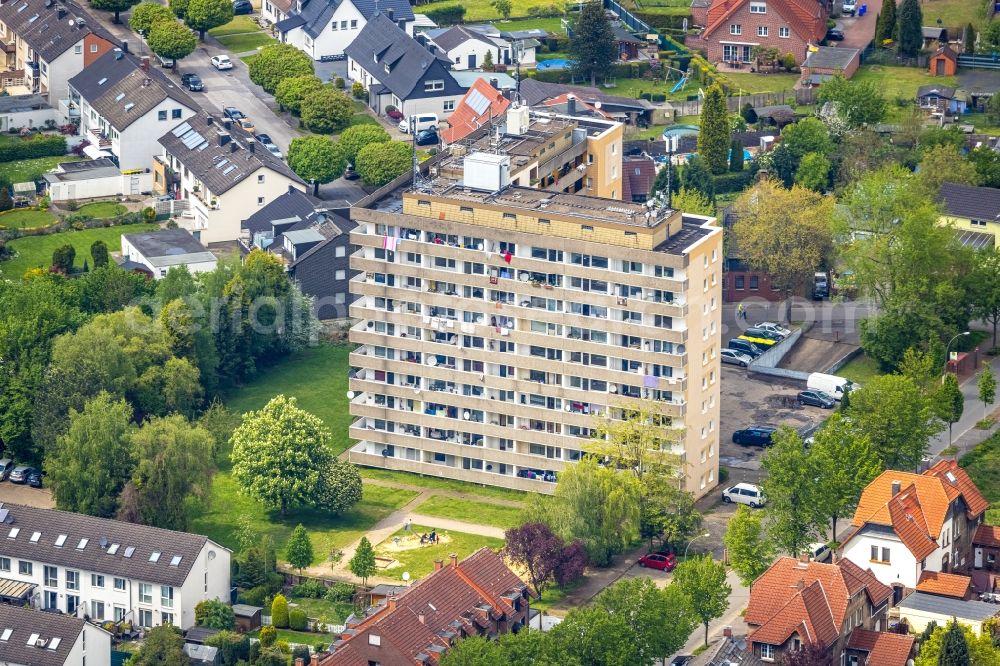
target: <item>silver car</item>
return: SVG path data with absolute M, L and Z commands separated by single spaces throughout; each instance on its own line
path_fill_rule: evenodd
M 737 365 L 741 367 L 748 367 L 753 359 L 748 355 L 742 352 L 728 348 L 724 348 L 720 350 L 721 363 L 724 363 Z
M 15 466 L 14 461 L 8 458 L 0 459 L 0 482 L 8 479 Z

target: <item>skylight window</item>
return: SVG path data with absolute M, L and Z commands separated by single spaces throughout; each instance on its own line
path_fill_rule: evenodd
M 182 559 L 182 555 L 176 555 L 174 556 L 173 556 L 170 562 L 170 566 L 175 567 L 179 566 L 180 563 Z
M 103 77 L 105 78 L 101 78 L 98 82 L 99 87 L 100 86 L 107 82 L 107 77 Z
M 111 545 L 108 549 L 108 554 L 115 555 L 119 549 L 120 545 L 116 543 Z
M 78 544 L 76 549 L 80 550 L 84 549 L 87 545 L 89 541 L 87 538 L 82 538 Z
M 120 101 L 124 98 L 125 94 L 124 93 L 120 93 L 116 96 L 115 101 L 118 102 L 116 101 Z
M 61 638 L 59 637 L 52 638 L 47 647 L 47 649 L 54 651 L 56 650 L 61 642 Z
M 19 533 L 20 529 L 20 528 L 16 527 L 11 529 L 8 535 L 9 540 L 10 539 L 15 539 Z
M 125 105 L 124 109 L 126 112 L 131 110 L 135 105 L 135 104 L 130 102 Z
M 26 644 L 33 647 L 39 637 L 39 633 L 32 633 L 29 637 Z
M 160 551 L 153 551 L 149 557 L 149 561 L 155 563 L 159 560 L 161 553 Z
M 131 558 L 135 551 L 135 547 L 129 546 L 125 549 L 124 553 L 124 557 L 127 558 Z
M 4 642 L 8 641 L 12 633 L 12 629 L 6 627 L 0 635 L 0 641 L 4 641 Z
M 39 541 L 41 534 L 42 533 L 37 531 L 32 534 L 32 535 L 29 542 L 36 543 Z
M 57 538 L 54 545 L 57 547 L 61 547 L 64 545 L 67 538 L 67 535 L 63 534 L 59 534 Z

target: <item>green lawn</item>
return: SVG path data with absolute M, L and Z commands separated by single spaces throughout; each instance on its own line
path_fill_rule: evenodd
M 418 514 L 469 522 L 507 529 L 518 526 L 521 522 L 522 510 L 518 508 L 494 505 L 489 503 L 463 500 L 445 496 L 439 496 L 435 495 L 413 508 L 414 512 Z
M 461 559 L 482 547 L 497 549 L 503 547 L 504 542 L 499 539 L 457 532 L 440 531 L 439 535 L 446 537 L 444 541 L 431 545 L 424 545 L 415 549 L 393 552 L 388 550 L 393 544 L 392 537 L 414 538 L 418 535 L 431 532 L 433 526 L 411 525 L 411 533 L 401 529 L 376 547 L 376 555 L 391 557 L 398 561 L 399 565 L 385 571 L 385 575 L 398 576 L 407 571 L 413 578 L 423 577 L 433 571 L 434 561 L 438 559 L 446 561 L 453 552 Z
M 583 583 L 583 577 L 564 587 L 554 586 L 545 589 L 540 599 L 532 599 L 531 603 L 531 607 L 542 611 L 546 611 L 563 601 L 567 594 Z
M 731 82 L 736 89 L 732 90 L 732 95 L 738 95 L 740 88 L 745 93 L 757 93 L 791 91 L 799 79 L 801 74 L 793 73 L 785 73 L 761 74 L 745 72 L 734 73 L 726 72 L 722 75 Z
M 970 113 L 961 115 L 961 124 L 971 124 L 975 127 L 976 132 L 993 136 L 1000 135 L 1000 126 L 985 113 Z
M 490 0 L 467 0 L 459 2 L 458 0 L 438 0 L 440 1 L 415 6 L 414 11 L 425 14 L 437 8 L 459 4 L 465 7 L 464 23 L 480 21 L 492 21 L 500 19 L 500 15 Z M 511 15 L 517 17 L 526 17 L 530 7 L 538 5 L 538 0 L 512 0 L 512 8 Z
M 0 274 L 7 278 L 18 278 L 28 269 L 38 267 L 46 268 L 50 265 L 53 251 L 58 247 L 68 243 L 73 245 L 76 250 L 75 267 L 82 268 L 85 257 L 89 261 L 91 244 L 96 240 L 103 240 L 111 251 L 120 250 L 120 238 L 123 233 L 134 233 L 158 229 L 158 224 L 122 226 L 74 231 L 38 236 L 23 237 L 9 242 L 7 246 L 17 252 L 18 256 L 11 260 L 0 262 Z
M 0 164 L 0 179 L 5 179 L 11 183 L 23 182 L 37 180 L 45 173 L 55 168 L 60 163 L 78 161 L 82 159 L 74 155 L 64 155 L 11 161 Z
M 923 20 L 922 25 L 929 26 L 935 25 L 939 18 L 944 26 L 954 27 L 963 27 L 969 23 L 980 24 L 979 13 L 980 7 L 984 4 L 983 0 L 925 0 L 920 3 L 921 7 Z
M 491 486 L 483 486 L 456 480 L 435 477 L 421 476 L 413 473 L 373 468 L 361 468 L 361 474 L 363 478 L 377 479 L 387 481 L 434 490 L 445 490 L 473 494 L 488 498 L 504 499 L 516 501 L 527 501 L 530 496 L 526 492 Z
M 969 474 L 973 481 L 982 492 L 991 505 L 996 506 L 1000 499 L 1000 433 L 996 433 L 960 459 L 959 463 Z M 995 525 L 1000 518 L 1000 508 L 994 508 L 987 511 L 986 522 Z
M 350 348 L 345 345 L 322 344 L 299 352 L 275 366 L 266 369 L 246 385 L 227 394 L 226 404 L 232 410 L 239 413 L 260 409 L 273 397 L 280 394 L 296 397 L 301 408 L 320 417 L 332 433 L 334 449 L 339 453 L 349 448 L 348 429 L 351 421 L 347 401 L 349 363 L 348 358 Z
M 25 229 L 43 227 L 49 226 L 57 221 L 57 217 L 45 210 L 23 209 L 18 209 L 3 213 L 0 217 L 0 229 Z
M 127 212 L 127 208 L 119 203 L 110 201 L 100 202 L 89 203 L 79 207 L 76 212 L 80 214 L 85 214 L 97 219 L 114 218 Z
M 354 611 L 351 603 L 335 603 L 324 599 L 306 598 L 295 598 L 289 597 L 288 601 L 290 605 L 294 604 L 306 613 L 307 617 L 316 619 L 326 624 L 342 624 L 348 615 Z
M 860 384 L 863 386 L 871 380 L 883 374 L 879 369 L 878 363 L 863 353 L 853 359 L 840 369 L 836 374 Z
M 366 113 L 362 112 L 360 113 L 356 113 L 351 119 L 349 123 L 349 127 L 353 127 L 359 125 L 380 125 L 379 121 Z
M 254 19 L 249 16 L 241 15 L 233 18 L 233 20 L 226 24 L 209 30 L 208 34 L 216 38 L 229 35 L 262 31 L 260 27 Z
M 277 42 L 265 32 L 256 32 L 254 33 L 238 34 L 220 37 L 218 37 L 218 41 L 227 49 L 233 53 L 241 53 L 255 50 L 260 47 Z
M 867 65 L 861 67 L 852 79 L 856 81 L 874 81 L 888 101 L 886 123 L 900 123 L 911 111 L 915 102 L 917 88 L 923 85 L 932 83 L 943 86 L 957 86 L 956 77 L 932 77 L 926 69 L 905 67 L 877 65 Z M 905 102 L 901 107 L 896 101 Z
M 542 29 L 551 33 L 564 34 L 560 18 L 526 18 L 524 19 L 516 19 L 508 21 L 498 21 L 494 22 L 495 27 L 504 32 L 533 29 Z
M 276 640 L 290 643 L 311 645 L 314 646 L 321 644 L 328 647 L 336 638 L 331 634 L 325 634 L 295 631 L 287 629 L 277 629 L 277 633 Z M 259 638 L 259 629 L 247 634 L 251 638 Z

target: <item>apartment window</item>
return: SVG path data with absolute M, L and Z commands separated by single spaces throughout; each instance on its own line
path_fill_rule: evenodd
M 78 44 L 74 46 L 74 53 L 77 54 L 82 54 L 83 49 L 81 44 Z
M 445 100 L 443 103 L 443 110 L 447 112 L 454 111 L 455 107 L 455 100 Z
M 357 27 L 357 20 L 352 20 L 351 19 L 350 24 L 351 29 L 356 29 Z
M 97 44 L 91 44 L 90 48 L 90 52 L 92 53 L 96 53 L 98 52 L 98 48 Z
M 257 182 L 262 185 L 265 181 L 265 174 L 261 174 L 257 176 Z
M 46 565 L 45 565 L 43 570 L 44 576 L 44 585 L 48 587 L 58 587 L 58 568 Z
M 337 31 L 338 29 L 338 22 L 336 21 L 332 21 L 331 24 L 331 30 L 333 31 Z
M 515 219 L 516 221 L 516 213 L 504 212 L 503 214 L 503 218 L 506 219 Z
M 168 116 L 167 115 L 167 111 L 165 110 L 160 110 L 158 113 L 158 120 L 161 121 L 166 121 Z
M 790 36 L 790 28 L 786 27 L 779 27 L 779 37 L 782 38 L 789 38 Z
M 105 576 L 97 574 L 91 574 L 91 586 L 97 588 L 105 588 Z
M 126 587 L 126 580 L 123 578 L 117 578 L 117 576 L 114 580 L 114 589 L 117 591 L 125 591 Z
M 348 22 L 347 20 L 343 20 L 340 22 L 340 26 L 341 30 L 346 30 L 348 26 Z
M 742 26 L 739 24 L 731 24 L 730 29 L 730 35 L 742 35 Z
M 152 611 L 147 609 L 140 609 L 138 612 L 138 622 L 139 626 L 148 628 L 152 626 Z
M 173 625 L 173 613 L 167 612 L 161 612 L 161 625 Z
M 257 205 L 259 206 L 263 206 L 265 202 L 265 198 L 263 197 L 258 197 L 257 200 Z
M 762 660 L 773 661 L 775 657 L 775 653 L 774 646 L 767 644 L 760 644 L 760 656 Z
M 174 591 L 172 586 L 163 585 L 161 588 L 161 600 L 160 605 L 165 608 L 173 608 Z
M 342 246 L 339 246 L 335 248 L 335 257 L 345 257 L 346 255 L 346 247 Z
M 171 110 L 171 118 L 174 119 L 180 119 L 182 116 L 182 110 L 178 108 Z
M 23 560 L 19 560 L 19 568 L 18 570 L 20 575 L 32 576 L 33 572 L 33 567 L 32 562 Z
M 768 35 L 768 26 L 758 26 L 757 31 L 757 35 L 760 37 L 767 37 Z
M 759 277 L 755 275 L 751 275 L 749 278 L 749 290 L 755 290 L 759 289 Z
M 7 572 L 11 572 L 11 562 L 10 558 L 4 557 L 0 557 L 0 571 Z
M 104 620 L 105 616 L 105 605 L 103 601 L 91 600 L 90 607 L 90 612 L 92 619 L 99 620 Z
M 69 590 L 80 590 L 80 572 L 78 571 L 66 570 L 66 588 Z
M 758 2 L 750 2 L 750 13 L 761 14 L 766 14 L 766 4 Z
M 148 583 L 139 583 L 139 603 L 152 604 L 152 585 Z

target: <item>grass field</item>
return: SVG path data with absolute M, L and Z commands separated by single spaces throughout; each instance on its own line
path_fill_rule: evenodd
M 991 505 L 996 506 L 1000 499 L 1000 433 L 996 433 L 960 459 L 959 463 L 969 474 L 973 481 L 982 492 Z M 994 508 L 987 511 L 986 522 L 995 525 L 1000 518 L 1000 508 Z
M 515 19 L 507 21 L 496 21 L 495 26 L 503 32 L 533 29 L 542 29 L 554 34 L 564 34 L 560 18 L 527 18 L 523 19 Z
M 939 18 L 945 26 L 954 27 L 962 27 L 968 23 L 980 24 L 980 7 L 985 4 L 982 0 L 924 0 L 920 1 L 923 21 L 922 25 L 929 26 L 935 25 Z
M 229 35 L 256 32 L 261 30 L 260 26 L 250 16 L 242 15 L 233 18 L 233 20 L 226 24 L 209 30 L 208 34 L 216 38 Z
M 437 544 L 421 546 L 415 549 L 402 551 L 389 551 L 395 537 L 402 539 L 416 539 L 418 535 L 432 532 L 433 526 L 411 525 L 411 532 L 400 530 L 383 542 L 375 547 L 376 555 L 390 557 L 398 561 L 399 565 L 387 571 L 388 575 L 400 575 L 404 572 L 409 572 L 412 577 L 417 578 L 423 577 L 433 571 L 434 561 L 438 559 L 447 561 L 450 554 L 457 554 L 460 560 L 482 547 L 498 549 L 504 545 L 503 540 L 458 532 L 440 531 L 439 534 L 445 538 Z
M 745 93 L 755 93 L 791 91 L 801 76 L 797 73 L 777 73 L 764 75 L 755 73 L 743 72 L 736 73 L 726 72 L 724 76 Z M 733 95 L 738 94 L 739 90 L 734 90 Z
M 76 213 L 89 215 L 96 219 L 114 218 L 127 212 L 127 208 L 121 204 L 111 201 L 105 202 L 99 202 L 89 203 L 79 207 Z
M 323 623 L 334 624 L 341 624 L 353 610 L 353 606 L 348 603 L 335 603 L 324 599 L 306 598 L 293 598 L 288 598 L 290 607 L 294 604 L 306 613 L 307 617 L 317 619 Z
M 860 384 L 863 386 L 869 381 L 883 374 L 879 369 L 878 363 L 863 353 L 853 359 L 840 369 L 836 374 Z
M 0 262 L 0 274 L 7 278 L 18 278 L 31 268 L 38 267 L 47 268 L 51 263 L 52 253 L 56 248 L 68 243 L 73 245 L 76 251 L 75 267 L 82 268 L 85 257 L 89 261 L 90 253 L 90 245 L 96 240 L 103 240 L 112 251 L 120 248 L 120 238 L 123 233 L 133 233 L 157 229 L 159 225 L 150 224 L 91 229 L 38 236 L 25 237 L 8 242 L 8 247 L 17 252 L 18 256 L 11 260 Z
M 264 370 L 248 384 L 231 392 L 227 397 L 226 404 L 232 410 L 239 413 L 260 409 L 274 396 L 281 394 L 297 397 L 299 407 L 318 416 L 330 430 L 333 436 L 333 446 L 338 454 L 349 447 L 348 430 L 351 418 L 348 412 L 347 398 L 349 365 L 348 360 L 349 346 L 323 344 L 299 352 L 275 366 Z
M 277 629 L 276 641 L 285 641 L 289 643 L 310 645 L 314 646 L 321 644 L 328 647 L 335 638 L 332 634 L 325 634 L 294 631 L 287 629 Z M 259 629 L 247 634 L 250 638 L 259 638 Z
M 233 53 L 241 53 L 258 49 L 257 48 L 277 42 L 267 34 L 259 31 L 254 33 L 238 34 L 226 36 L 218 37 L 218 41 L 227 49 Z
M 62 162 L 74 162 L 81 159 L 74 155 L 64 155 L 11 161 L 0 164 L 0 179 L 5 179 L 11 183 L 23 182 L 36 180 Z
M 48 226 L 56 222 L 57 218 L 52 214 L 47 211 L 30 209 L 16 209 L 0 215 L 0 229 L 28 229 Z
M 500 506 L 484 502 L 477 502 L 435 495 L 413 508 L 413 512 L 423 515 L 477 523 L 507 529 L 518 526 L 521 521 L 522 510 L 514 507 Z
M 425 13 L 441 7 L 459 4 L 466 8 L 463 22 L 487 21 L 500 20 L 500 15 L 490 0 L 439 0 L 439 1 L 414 6 L 414 11 L 418 13 Z M 530 7 L 540 4 L 538 0 L 512 0 L 511 16 L 527 16 Z
M 405 472 L 372 468 L 361 468 L 361 477 L 388 481 L 433 490 L 443 490 L 467 493 L 473 494 L 488 498 L 506 499 L 514 501 L 527 501 L 531 495 L 526 492 L 491 486 L 482 486 L 470 483 L 443 478 L 422 476 L 416 474 Z
M 933 83 L 943 86 L 957 86 L 956 77 L 932 77 L 925 69 L 917 68 L 876 65 L 867 65 L 860 68 L 852 80 L 857 81 L 874 81 L 888 102 L 886 123 L 900 123 L 911 111 L 915 102 L 917 89 L 922 85 Z M 901 107 L 897 101 L 906 103 Z

